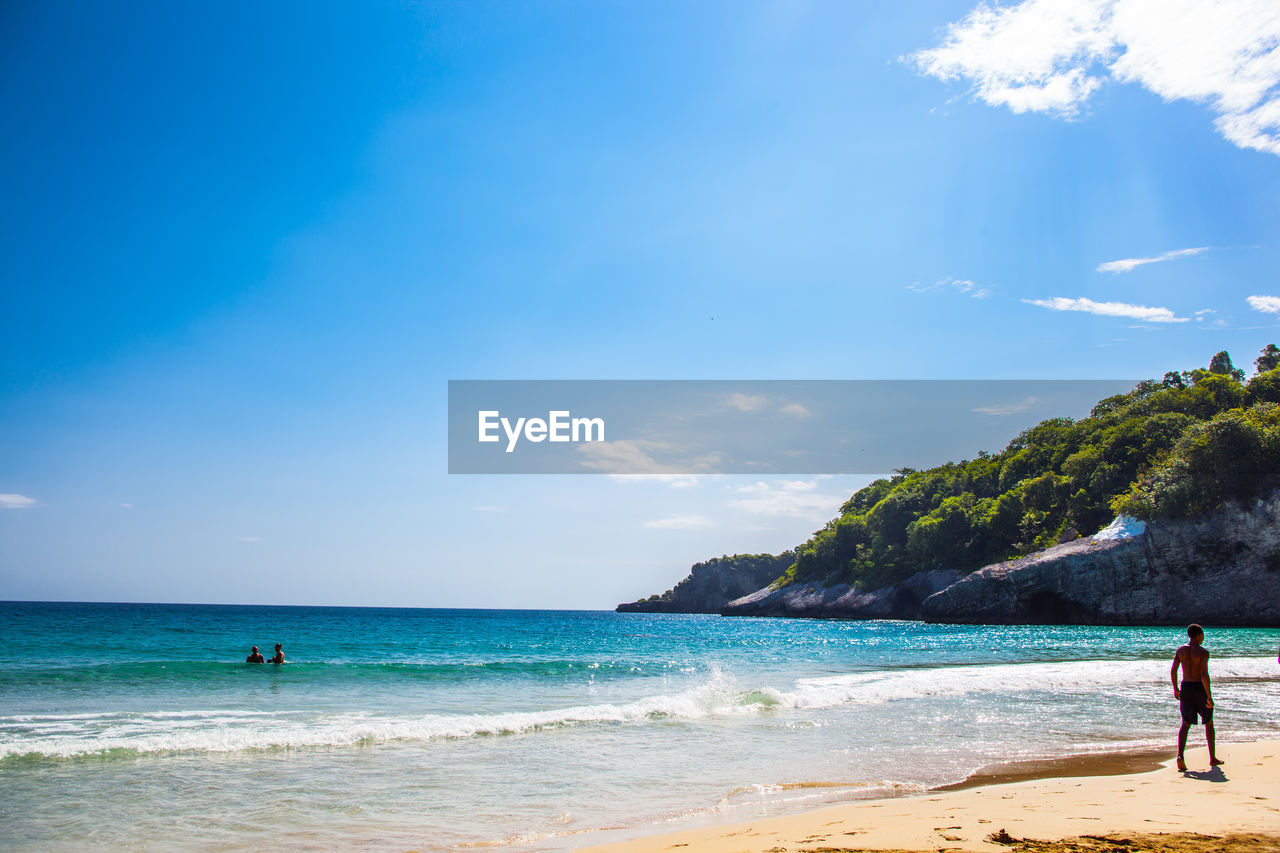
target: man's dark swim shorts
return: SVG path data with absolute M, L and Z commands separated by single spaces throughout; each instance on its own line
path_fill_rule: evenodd
M 1180 707 L 1183 723 L 1195 725 L 1198 715 L 1206 725 L 1212 723 L 1212 709 L 1208 707 L 1208 697 L 1202 682 L 1182 682 L 1180 697 Z

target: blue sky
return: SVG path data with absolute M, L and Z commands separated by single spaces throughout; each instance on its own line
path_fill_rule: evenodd
M 447 379 L 600 379 L 1125 378 L 1199 366 L 1225 348 L 1246 368 L 1265 343 L 1280 342 L 1280 62 L 1280 11 L 1260 0 L 1226 2 L 1209 22 L 1193 0 L 1031 0 L 1026 3 L 568 3 L 168 5 L 9 3 L 0 14 L 0 192 L 7 201 L 0 241 L 0 598 L 598 608 L 667 588 L 699 558 L 793 546 L 822 524 L 864 479 L 472 477 L 446 475 L 445 410 Z

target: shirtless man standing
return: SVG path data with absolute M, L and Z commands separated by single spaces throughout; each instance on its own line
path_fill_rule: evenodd
M 1204 632 L 1199 624 L 1193 624 L 1187 627 L 1189 642 L 1179 647 L 1174 656 L 1171 671 L 1175 699 L 1179 699 L 1182 721 L 1178 739 L 1177 769 L 1183 772 L 1187 770 L 1184 754 L 1189 728 L 1200 718 L 1204 722 L 1211 767 L 1225 763 L 1215 756 L 1215 731 L 1212 720 L 1213 702 L 1211 697 L 1208 664 L 1210 653 L 1202 647 Z M 1179 689 L 1178 670 L 1181 665 L 1183 672 L 1183 678 Z

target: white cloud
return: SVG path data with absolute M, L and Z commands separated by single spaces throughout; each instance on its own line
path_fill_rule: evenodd
M 645 522 L 644 527 L 655 529 L 696 529 L 716 526 L 714 522 L 704 516 L 696 514 L 690 514 Z
M 584 467 L 605 472 L 618 469 L 657 473 L 664 468 L 645 451 L 648 443 L 628 440 L 616 440 L 607 442 L 595 442 L 582 444 L 577 448 L 586 458 L 579 463 Z
M 781 413 L 800 418 L 805 418 L 811 416 L 812 412 L 806 407 L 799 403 L 792 402 L 782 406 L 779 410 Z
M 629 483 L 642 482 L 657 482 L 667 485 L 672 488 L 689 488 L 697 486 L 699 481 L 699 475 L 649 474 L 609 474 L 609 478 L 617 482 Z
M 1107 80 L 1139 84 L 1167 101 L 1187 100 L 1208 105 L 1216 114 L 1214 125 L 1222 136 L 1239 147 L 1280 154 L 1280 4 L 1272 0 L 1028 0 L 1013 6 L 994 6 L 982 1 L 960 21 L 949 25 L 940 45 L 908 56 L 921 72 L 944 81 L 968 81 L 976 98 L 1018 113 L 1033 111 L 1071 118 Z
M 772 516 L 787 516 L 825 519 L 833 517 L 842 503 L 847 499 L 847 495 L 832 495 L 818 493 L 816 481 L 784 481 L 774 484 L 760 482 L 731 488 L 732 493 L 742 496 L 730 500 L 729 505 L 753 514 Z
M 767 398 L 763 395 L 747 395 L 739 392 L 735 392 L 727 397 L 726 402 L 729 406 L 744 412 L 748 412 L 757 410 L 764 406 L 767 402 Z
M 1024 303 L 1059 311 L 1067 311 L 1084 312 L 1104 316 L 1126 317 L 1152 323 L 1178 323 L 1187 322 L 1189 318 L 1177 317 L 1172 310 L 1162 307 L 1153 307 L 1117 302 L 1099 302 L 1086 298 L 1053 297 L 1049 299 L 1022 299 Z
M 772 485 L 763 481 L 730 488 L 734 492 L 740 494 L 751 494 L 772 493 L 776 491 L 789 492 L 810 492 L 816 490 L 817 486 L 816 480 L 809 481 L 799 480 L 784 480 Z
M 1248 303 L 1252 309 L 1263 313 L 1280 314 L 1280 297 L 1267 295 L 1252 295 L 1246 298 Z
M 1027 411 L 1034 405 L 1040 402 L 1039 398 L 1030 396 L 1019 402 L 981 407 L 974 408 L 973 411 L 980 413 L 999 416 L 1022 413 Z
M 262 537 L 258 536 L 240 536 L 234 538 L 234 541 L 245 543 L 258 543 L 263 541 Z
M 976 299 L 983 299 L 988 297 L 992 291 L 988 288 L 980 287 L 971 280 L 952 279 L 950 285 L 960 293 Z
M 121 502 L 120 507 L 127 509 L 131 509 L 135 506 L 131 503 L 122 503 Z
M 39 505 L 35 499 L 19 494 L 0 494 L 0 509 L 16 509 L 33 507 Z
M 928 293 L 941 291 L 948 288 L 952 289 L 956 292 L 977 299 L 985 299 L 994 293 L 993 288 L 980 286 L 970 280 L 950 278 L 944 278 L 933 283 L 924 285 L 917 282 L 907 285 L 908 290 L 918 293 Z
M 672 455 L 673 448 L 671 444 L 657 441 L 623 440 L 584 443 L 574 448 L 585 458 L 578 461 L 581 466 L 601 473 L 652 476 L 667 476 L 685 480 L 695 474 L 714 474 L 722 463 L 724 454 L 718 451 L 714 451 L 691 457 L 677 457 Z M 670 461 L 661 463 L 652 454 L 665 454 Z
M 1127 272 L 1139 266 L 1171 260 L 1179 258 L 1198 255 L 1208 251 L 1210 247 L 1197 247 L 1170 251 L 1154 257 L 1134 258 L 1124 259 L 1102 263 L 1096 268 L 1096 272 L 1105 272 L 1118 273 Z

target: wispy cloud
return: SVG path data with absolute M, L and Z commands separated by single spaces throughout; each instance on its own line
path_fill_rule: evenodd
M 764 394 L 753 395 L 736 392 L 725 397 L 725 405 L 741 412 L 776 412 L 790 416 L 803 418 L 812 415 L 811 411 L 802 404 L 773 398 Z
M 977 299 L 985 299 L 994 293 L 994 288 L 980 286 L 971 280 L 951 278 L 945 278 L 930 284 L 922 284 L 918 282 L 914 282 L 906 286 L 908 290 L 918 293 L 930 293 L 948 290 Z
M 609 478 L 615 482 L 630 483 L 653 482 L 664 484 L 672 488 L 691 488 L 697 486 L 699 481 L 699 475 L 651 474 L 609 474 Z
M 1280 297 L 1268 295 L 1252 295 L 1246 298 L 1248 303 L 1252 309 L 1263 313 L 1276 314 L 1280 314 Z
M 761 408 L 767 404 L 768 400 L 765 395 L 749 395 L 738 392 L 735 392 L 726 398 L 727 405 L 740 411 L 747 412 L 755 411 Z
M 127 509 L 131 509 L 134 508 L 134 504 L 130 503 L 120 503 L 120 507 Z
M 1103 316 L 1124 317 L 1151 323 L 1179 323 L 1188 322 L 1188 318 L 1176 316 L 1174 312 L 1168 308 L 1137 305 L 1119 302 L 1098 302 L 1088 298 L 1053 297 L 1048 299 L 1022 299 L 1024 303 L 1057 311 L 1082 312 Z
M 700 514 L 689 514 L 645 522 L 643 526 L 653 529 L 692 529 L 712 527 L 716 526 L 714 522 Z
M 234 537 L 234 541 L 245 543 L 258 543 L 263 541 L 263 538 L 259 536 L 240 536 Z
M 1002 404 L 974 408 L 973 412 L 999 416 L 1023 413 L 1041 401 L 1038 397 L 1030 396 L 1022 400 L 1014 403 Z
M 1123 273 L 1144 265 L 1163 262 L 1180 258 L 1198 255 L 1208 251 L 1212 247 L 1196 247 L 1169 251 L 1153 257 L 1133 258 L 1105 262 L 1096 267 L 1097 272 Z
M 802 517 L 818 519 L 830 518 L 834 515 L 847 496 L 825 494 L 818 492 L 816 479 L 773 483 L 760 482 L 731 488 L 731 492 L 737 496 L 729 501 L 730 506 L 758 515 Z
M 714 451 L 691 457 L 676 455 L 677 448 L 666 442 L 624 439 L 601 442 L 584 443 L 575 448 L 583 458 L 578 462 L 582 467 L 602 473 L 638 475 L 663 475 L 687 478 L 694 474 L 715 474 L 723 462 L 723 453 Z M 659 461 L 655 456 L 665 456 L 668 461 Z
M 39 505 L 35 499 L 19 494 L 0 494 L 0 509 L 17 509 L 33 507 Z
M 966 81 L 977 99 L 1018 112 L 1041 112 L 1068 118 L 1077 116 L 1090 97 L 1107 82 L 1137 83 L 1167 101 L 1184 100 L 1206 104 L 1216 115 L 1214 126 L 1223 137 L 1239 147 L 1280 155 L 1280 68 L 1275 47 L 1280 40 L 1280 4 L 1270 0 L 1027 0 L 1004 7 L 981 2 L 961 20 L 948 26 L 939 46 L 907 56 L 920 72 L 943 81 Z
M 811 416 L 812 412 L 806 407 L 799 403 L 793 402 L 782 406 L 779 410 L 781 413 L 795 417 L 804 418 Z

